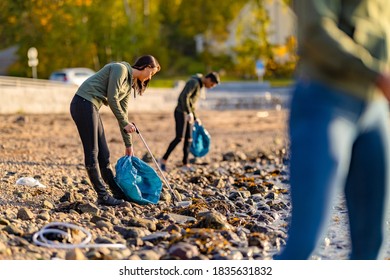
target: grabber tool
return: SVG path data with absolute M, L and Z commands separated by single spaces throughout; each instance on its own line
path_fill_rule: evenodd
M 136 132 L 139 136 L 141 140 L 145 146 L 153 160 L 159 171 L 162 177 L 165 184 L 171 193 L 172 194 L 173 202 L 176 205 L 180 205 L 178 204 L 185 205 L 189 205 L 192 203 L 190 202 L 185 202 L 179 203 L 179 198 L 178 200 L 173 190 L 163 172 L 160 167 L 160 166 L 154 156 L 146 142 L 135 123 L 131 123 L 135 126 Z M 176 204 L 175 202 L 176 199 Z

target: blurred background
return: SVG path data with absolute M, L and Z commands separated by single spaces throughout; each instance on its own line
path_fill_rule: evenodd
M 263 79 L 275 84 L 290 84 L 296 61 L 294 15 L 290 8 L 291 1 L 285 0 L 110 0 L 1 0 L 0 5 L 0 76 L 31 77 L 47 80 L 54 71 L 65 68 L 84 67 L 97 71 L 105 64 L 112 61 L 127 61 L 131 63 L 139 56 L 145 54 L 153 54 L 159 61 L 163 69 L 152 81 L 151 87 L 170 87 L 179 79 L 184 79 L 195 72 L 219 71 L 224 81 L 242 80 L 247 81 Z M 29 66 L 32 60 L 27 55 L 30 48 L 36 48 L 35 66 Z

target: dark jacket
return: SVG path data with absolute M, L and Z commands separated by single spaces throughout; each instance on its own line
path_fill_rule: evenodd
M 203 87 L 202 77 L 204 77 L 200 74 L 198 74 L 191 76 L 191 78 L 186 82 L 185 86 L 179 96 L 177 106 L 175 110 L 185 113 L 192 113 L 194 116 L 195 121 L 196 119 L 196 103 L 200 96 L 201 90 Z

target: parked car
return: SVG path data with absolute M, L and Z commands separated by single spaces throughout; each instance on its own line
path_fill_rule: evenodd
M 88 78 L 96 72 L 92 69 L 79 67 L 77 68 L 66 68 L 58 70 L 50 74 L 49 80 L 63 82 L 69 84 L 73 84 L 79 86 Z

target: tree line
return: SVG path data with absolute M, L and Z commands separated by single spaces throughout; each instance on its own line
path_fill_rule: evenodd
M 31 76 L 31 71 L 27 65 L 27 50 L 31 47 L 37 47 L 39 63 L 38 68 L 40 78 L 47 78 L 54 69 L 69 67 L 87 67 L 97 70 L 107 63 L 113 61 L 128 61 L 132 63 L 139 55 L 152 54 L 157 58 L 162 66 L 162 74 L 169 76 L 216 70 L 221 70 L 232 76 L 254 75 L 254 66 L 247 67 L 248 63 L 262 57 L 272 62 L 272 48 L 267 39 L 266 29 L 269 19 L 264 7 L 266 0 L 225 0 L 221 1 L 197 0 L 32 0 L 1 0 L 0 5 L 0 35 L 1 49 L 14 45 L 18 46 L 19 59 L 9 70 L 9 75 L 20 76 Z M 211 43 L 219 42 L 223 44 L 228 38 L 230 24 L 247 3 L 251 1 L 254 8 L 252 12 L 257 21 L 252 37 L 235 46 L 231 51 L 236 54 L 232 57 L 229 53 L 216 51 Z M 197 52 L 195 37 L 202 35 L 202 52 Z

